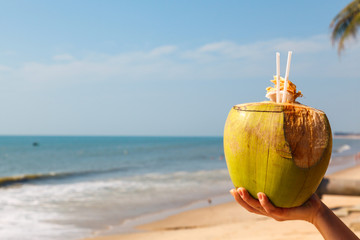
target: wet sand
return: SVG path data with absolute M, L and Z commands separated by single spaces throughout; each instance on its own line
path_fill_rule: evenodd
M 278 222 L 269 218 L 249 213 L 234 202 L 227 203 L 196 209 L 184 212 L 168 217 L 162 220 L 149 223 L 136 227 L 143 232 L 108 236 L 101 236 L 85 239 L 88 240 L 164 240 L 184 240 L 210 240 L 214 239 L 229 240 L 247 239 L 252 240 L 259 239 L 263 240 L 272 239 L 276 240 L 295 239 L 301 239 L 310 240 L 323 239 L 314 226 L 309 223 L 302 221 L 292 221 Z M 324 195 L 322 200 L 329 207 L 360 237 L 360 197 L 348 196 L 344 196 Z M 360 165 L 332 174 L 327 177 L 337 179 L 360 179 Z

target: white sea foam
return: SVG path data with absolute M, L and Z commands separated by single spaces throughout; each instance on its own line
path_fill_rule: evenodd
M 48 200 L 52 198 L 45 199 L 52 192 L 45 193 L 43 189 L 45 187 L 35 186 L 6 189 L 1 189 L 0 192 L 1 197 L 0 200 L 0 239 L 15 240 L 21 239 L 25 240 L 40 239 L 62 239 L 55 233 L 60 233 L 66 239 L 74 239 L 79 236 L 89 234 L 89 230 L 79 228 L 75 227 L 56 224 L 52 223 L 55 219 L 62 219 L 63 217 L 59 212 L 54 211 L 53 207 Z
M 347 144 L 345 144 L 335 150 L 335 152 L 340 153 L 344 152 L 345 151 L 349 150 L 352 148 Z
M 210 171 L 187 172 L 183 171 L 165 174 L 155 173 L 107 180 L 48 185 L 25 185 L 17 187 L 5 188 L 0 189 L 0 239 L 35 239 L 39 240 L 52 239 L 78 239 L 89 235 L 94 231 L 99 230 L 125 219 L 168 208 L 178 207 L 195 200 L 216 195 L 222 191 L 226 192 L 230 185 L 227 170 L 214 170 Z

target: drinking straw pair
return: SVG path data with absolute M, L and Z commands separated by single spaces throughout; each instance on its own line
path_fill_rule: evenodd
M 276 84 L 276 102 L 279 103 L 280 103 L 280 53 L 278 52 L 276 52 L 276 75 L 277 79 Z M 286 95 L 287 89 L 288 80 L 289 76 L 290 66 L 291 61 L 292 51 L 289 51 L 288 53 L 287 64 L 286 69 L 284 86 L 283 95 L 281 101 L 282 103 L 286 103 L 287 99 L 287 93 Z

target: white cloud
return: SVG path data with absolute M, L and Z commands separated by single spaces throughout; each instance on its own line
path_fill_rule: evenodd
M 11 67 L 3 65 L 0 65 L 0 72 L 9 72 L 13 70 Z
M 319 35 L 304 39 L 284 39 L 277 42 L 274 42 L 274 49 L 276 49 L 279 51 L 289 51 L 287 50 L 292 49 L 296 52 L 301 54 L 310 53 L 315 53 L 328 50 L 332 47 L 331 46 L 330 37 L 329 37 L 325 35 Z
M 6 71 L 6 79 L 19 79 L 32 82 L 60 82 L 64 84 L 68 82 L 105 81 L 109 80 L 124 81 L 142 81 L 155 80 L 159 81 L 184 80 L 209 80 L 259 78 L 271 78 L 275 68 L 275 51 L 281 51 L 282 63 L 286 60 L 287 50 L 293 50 L 293 60 L 292 73 L 297 71 L 297 76 L 328 77 L 358 77 L 357 63 L 360 50 L 359 45 L 352 46 L 351 51 L 346 53 L 339 62 L 335 48 L 330 45 L 330 39 L 325 34 L 302 39 L 275 39 L 245 44 L 228 41 L 224 41 L 205 44 L 194 49 L 182 49 L 173 45 L 160 46 L 145 52 L 131 52 L 114 55 L 95 54 L 90 57 L 76 58 L 66 53 L 52 57 L 57 61 L 48 63 L 30 62 L 24 63 L 22 67 L 12 68 L 5 66 L 0 66 L 0 73 Z
M 221 41 L 223 42 L 219 42 L 207 44 L 203 46 L 198 49 L 199 52 L 215 52 L 224 51 L 224 50 L 232 47 L 236 47 L 236 44 L 232 43 L 233 42 Z
M 53 56 L 53 60 L 58 61 L 70 61 L 74 60 L 74 57 L 72 55 L 68 54 L 59 54 L 61 55 L 57 55 Z
M 177 47 L 172 45 L 167 45 L 169 46 L 164 46 L 153 49 L 150 53 L 151 56 L 157 56 L 170 54 L 176 51 L 177 49 Z

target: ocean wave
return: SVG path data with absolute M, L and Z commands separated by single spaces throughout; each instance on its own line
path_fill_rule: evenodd
M 0 224 L 0 236 L 7 239 L 27 239 L 27 233 L 33 239 L 61 239 L 61 237 L 68 239 L 79 239 L 91 234 L 90 229 L 101 229 L 105 226 L 109 226 L 117 222 L 154 212 L 180 207 L 200 199 L 207 199 L 227 192 L 231 183 L 226 169 L 214 169 L 216 170 L 182 171 L 163 173 L 149 173 L 145 174 L 110 178 L 94 178 L 89 181 L 61 181 L 57 184 L 28 184 L 21 187 L 0 188 L 0 206 L 2 206 Z M 50 178 L 61 177 L 60 172 L 56 177 L 54 173 L 48 173 Z M 30 229 L 30 232 L 19 232 L 18 229 Z
M 12 176 L 0 177 L 0 187 L 8 187 L 12 185 L 19 185 L 31 182 L 44 180 L 55 179 L 61 179 L 70 177 L 83 176 L 95 174 L 99 174 L 115 172 L 124 171 L 128 170 L 128 168 L 122 167 L 120 168 L 116 168 L 97 170 L 80 171 L 76 172 L 53 172 L 47 173 L 33 174 L 29 174 L 16 176 Z
M 336 153 L 341 153 L 345 151 L 349 150 L 352 148 L 347 144 L 345 144 L 335 150 Z

